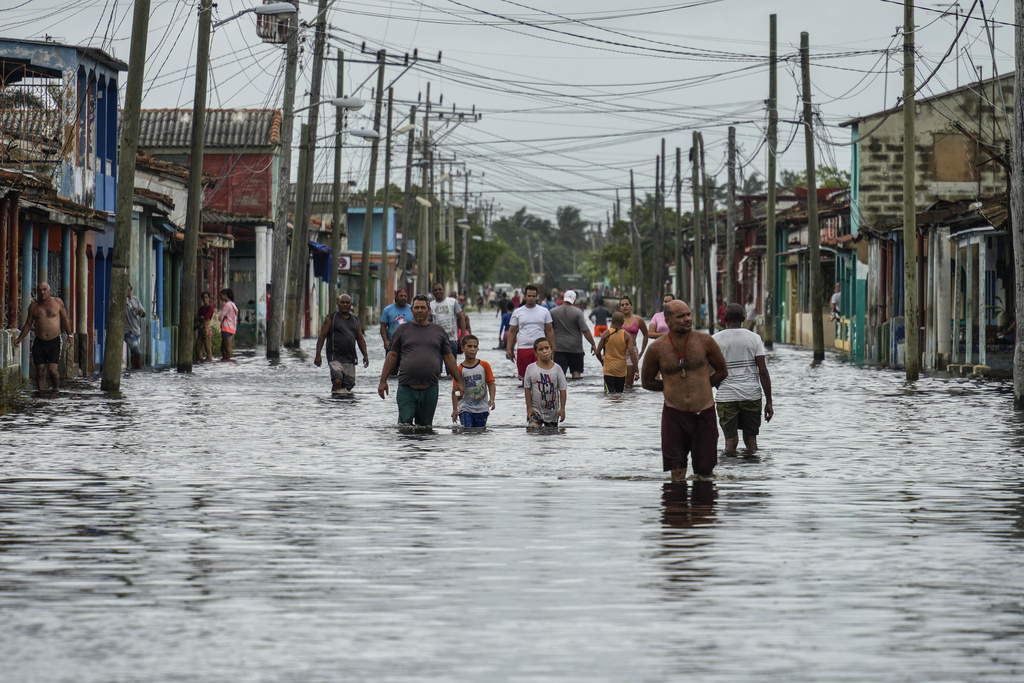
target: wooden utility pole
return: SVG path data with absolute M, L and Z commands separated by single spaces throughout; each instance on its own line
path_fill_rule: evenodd
M 198 238 L 202 228 L 202 211 L 203 191 L 202 182 L 206 121 L 207 83 L 209 68 L 210 37 L 212 21 L 212 0 L 201 0 L 200 5 L 194 100 L 192 120 L 192 139 L 187 202 L 186 227 L 184 239 L 180 291 L 180 318 L 176 367 L 178 372 L 192 372 L 195 336 L 191 333 L 196 307 Z
M 343 221 L 347 221 L 347 199 L 343 212 L 342 167 L 343 136 L 345 109 L 339 107 L 336 111 L 335 128 L 335 145 L 331 237 L 331 258 L 333 262 L 329 265 L 330 271 L 329 306 L 333 309 L 339 295 L 339 258 L 341 246 L 341 234 Z M 344 54 L 342 50 L 337 50 L 336 98 L 344 98 Z
M 666 222 L 667 216 L 666 212 L 667 172 L 666 139 L 662 138 L 661 143 L 661 175 L 659 187 L 659 215 L 657 240 L 658 248 L 658 259 L 655 265 L 657 277 L 657 291 L 653 294 L 652 309 L 652 314 L 661 310 L 661 299 L 665 292 L 664 287 L 666 276 Z
M 651 292 L 651 311 L 644 311 L 644 315 L 653 315 L 658 304 L 660 288 L 659 265 L 660 256 L 659 249 L 661 190 L 662 158 L 659 154 L 656 158 L 655 173 L 655 186 L 654 203 L 652 210 L 653 229 L 652 233 Z
M 1024 131 L 1024 0 L 1015 0 L 1015 52 L 1014 123 L 1013 130 L 1018 132 L 1011 138 L 1012 154 L 1011 191 L 1011 217 L 1024 217 L 1024 176 L 1020 171 L 1024 166 L 1024 141 L 1019 131 Z M 1011 218 L 1014 255 L 1015 309 L 1017 329 L 1013 362 L 1014 407 L 1018 410 L 1024 410 L 1024 337 L 1021 333 L 1024 319 L 1024 220 Z
M 712 247 L 717 244 L 717 234 L 713 227 L 713 212 L 710 202 L 709 188 L 705 162 L 705 148 L 702 133 L 698 132 L 698 138 L 700 146 L 700 161 L 703 201 L 703 211 L 702 215 L 705 222 L 705 235 L 708 239 L 705 243 L 705 252 L 702 256 L 706 287 L 709 317 L 707 322 L 709 333 L 714 335 L 717 313 L 713 284 L 717 275 L 716 261 L 710 257 L 713 252 Z
M 110 308 L 104 341 L 104 362 L 101 383 L 102 391 L 118 392 L 120 387 L 124 331 L 126 323 L 125 306 L 128 281 L 128 272 L 131 243 L 135 170 L 148 31 L 150 2 L 146 0 L 135 0 L 128 75 L 119 148 L 118 175 L 110 292 Z M 185 333 L 191 334 L 191 319 Z M 24 267 L 29 268 L 28 258 Z
M 682 244 L 681 172 L 681 148 L 676 147 L 676 170 L 675 181 L 676 215 L 675 235 L 676 245 L 675 259 L 676 269 L 676 298 L 683 300 L 685 293 L 684 285 L 683 266 L 684 262 Z
M 917 255 L 915 150 L 915 110 L 914 9 L 914 0 L 904 0 L 904 91 L 903 95 L 904 133 L 903 156 L 903 213 L 904 271 L 905 367 L 907 380 L 913 381 L 919 378 L 920 357 L 919 350 L 919 327 Z
M 309 226 L 312 208 L 312 195 L 315 182 L 315 164 L 318 134 L 318 125 L 323 75 L 323 65 L 326 48 L 326 16 L 329 4 L 328 0 L 319 0 L 315 32 L 314 50 L 309 102 L 311 107 L 308 118 L 308 129 L 303 143 L 306 153 L 304 169 L 305 179 L 302 196 L 296 195 L 296 214 L 299 218 L 296 227 L 299 237 L 297 242 L 293 239 L 293 249 L 298 247 L 300 256 L 297 261 L 299 268 L 291 279 L 296 285 L 294 336 L 291 340 L 291 345 L 298 349 L 304 334 L 306 307 L 305 303 L 307 290 Z
M 411 194 L 412 180 L 413 154 L 415 138 L 416 112 L 416 106 L 412 105 L 410 112 L 410 123 L 412 127 L 408 134 L 408 139 L 405 174 L 402 223 L 403 229 L 398 265 L 400 277 L 400 287 L 407 288 L 408 274 L 407 240 L 412 231 L 413 199 Z M 410 299 L 416 293 L 410 291 Z
M 298 14 L 288 17 L 288 39 L 286 49 L 286 63 L 281 124 L 277 203 L 274 228 L 271 273 L 271 297 L 268 314 L 267 358 L 279 358 L 283 341 L 289 262 L 289 242 L 288 219 L 291 196 L 291 164 L 294 117 L 295 88 L 298 59 Z M 299 0 L 293 0 L 297 10 Z
M 767 217 L 766 224 L 765 285 L 762 310 L 764 323 L 762 329 L 762 335 L 766 348 L 772 348 L 775 337 L 776 275 L 777 264 L 776 229 L 776 193 L 777 133 L 778 118 L 777 103 L 777 15 L 773 14 L 770 17 L 770 56 L 767 145 Z
M 692 145 L 690 153 L 692 169 L 693 218 L 692 222 L 693 240 L 691 302 L 691 310 L 694 329 L 703 327 L 702 305 L 703 299 L 703 256 L 702 223 L 700 205 L 700 143 L 699 132 L 694 132 L 692 136 Z
M 432 290 L 432 285 L 435 279 L 439 279 L 437 275 L 436 247 L 438 239 L 438 231 L 437 216 L 440 210 L 438 201 L 435 195 L 433 146 L 430 139 L 429 130 L 429 122 L 431 110 L 431 84 L 428 82 L 426 92 L 426 107 L 424 113 L 424 158 L 427 162 L 424 191 L 430 203 L 428 229 L 429 243 L 428 241 L 429 267 L 425 291 L 428 295 Z
M 371 141 L 371 154 L 366 201 L 366 210 L 364 221 L 361 273 L 361 287 L 362 295 L 359 302 L 358 319 L 365 330 L 370 325 L 369 312 L 373 293 L 370 272 L 370 259 L 375 199 L 377 167 L 379 150 L 385 69 L 386 51 L 381 49 L 377 54 L 378 67 L 373 129 L 379 134 Z M 383 278 L 383 264 L 379 276 Z M 382 260 L 386 254 L 381 253 Z
M 631 209 L 630 224 L 635 273 L 633 278 L 635 293 L 637 300 L 634 304 L 634 310 L 643 310 L 644 295 L 643 297 L 644 280 L 642 254 L 642 247 L 638 228 L 634 172 L 630 170 Z
M 735 209 L 736 193 L 736 131 L 735 127 L 730 126 L 728 130 L 728 167 L 726 256 L 724 260 L 726 269 L 725 277 L 724 296 L 726 303 L 738 302 L 735 294 L 736 274 L 735 256 L 736 252 L 736 213 Z
M 381 291 L 380 298 L 380 310 L 387 304 L 388 288 L 387 284 L 391 279 L 387 263 L 389 228 L 389 214 L 392 142 L 393 108 L 394 98 L 393 87 L 388 87 L 388 97 L 385 144 L 383 211 L 381 245 L 381 264 L 379 272 L 379 279 Z
M 813 133 L 813 114 L 812 110 L 809 59 L 809 37 L 807 32 L 801 32 L 801 56 L 803 103 L 803 116 L 805 128 L 805 146 L 806 150 L 808 231 L 810 270 L 810 298 L 812 323 L 813 355 L 814 360 L 819 361 L 824 360 L 823 307 L 823 291 L 819 242 L 820 238 L 816 188 L 815 144 Z

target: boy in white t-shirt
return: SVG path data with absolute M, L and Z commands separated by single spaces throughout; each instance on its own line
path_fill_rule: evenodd
M 490 411 L 495 409 L 496 386 L 491 367 L 486 361 L 478 360 L 479 341 L 476 336 L 471 334 L 463 337 L 461 341 L 462 349 L 466 357 L 459 367 L 462 375 L 464 388 L 460 394 L 453 379 L 452 398 L 453 405 L 452 422 L 460 422 L 463 427 L 485 427 Z
M 524 386 L 528 423 L 528 427 L 557 427 L 560 422 L 565 422 L 565 407 L 567 396 L 567 382 L 562 368 L 554 363 L 552 345 L 546 337 L 540 337 L 534 341 L 533 348 L 537 360 L 529 365 L 524 372 Z

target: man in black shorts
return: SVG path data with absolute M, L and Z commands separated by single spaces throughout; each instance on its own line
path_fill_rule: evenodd
M 555 342 L 554 362 L 560 366 L 566 376 L 576 379 L 582 377 L 585 355 L 583 341 L 584 336 L 590 344 L 591 352 L 596 354 L 595 340 L 589 328 L 583 311 L 575 306 L 576 294 L 574 290 L 567 290 L 563 295 L 562 304 L 551 310 L 552 325 Z
M 25 323 L 18 337 L 12 343 L 16 348 L 34 327 L 35 336 L 32 346 L 32 360 L 36 368 L 38 389 L 41 393 L 46 391 L 48 375 L 52 384 L 52 391 L 56 392 L 59 388 L 59 365 L 61 353 L 61 330 L 65 330 L 70 340 L 74 333 L 63 302 L 58 298 L 52 296 L 48 283 L 42 282 L 37 285 L 37 299 L 29 305 Z

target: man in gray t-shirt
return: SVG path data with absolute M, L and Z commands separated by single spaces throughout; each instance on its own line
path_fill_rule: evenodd
M 395 366 L 399 363 L 398 388 L 396 396 L 399 408 L 399 424 L 431 425 L 438 398 L 438 381 L 440 377 L 439 357 L 455 381 L 457 391 L 463 391 L 461 375 L 446 332 L 442 327 L 429 321 L 430 305 L 426 296 L 417 295 L 412 302 L 413 323 L 400 325 L 391 340 L 378 388 L 379 394 L 383 400 L 389 392 L 387 380 Z
M 576 294 L 574 290 L 567 290 L 563 295 L 563 303 L 550 311 L 555 343 L 554 362 L 560 366 L 565 374 L 575 379 L 580 378 L 583 372 L 585 355 L 583 344 L 584 337 L 589 341 L 592 353 L 596 353 L 596 345 L 583 311 L 575 306 Z

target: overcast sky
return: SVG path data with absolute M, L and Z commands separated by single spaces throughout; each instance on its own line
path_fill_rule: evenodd
M 695 129 L 704 133 L 708 171 L 725 184 L 727 127 L 737 127 L 738 156 L 745 173 L 766 173 L 764 138 L 767 116 L 769 15 L 778 15 L 780 140 L 780 167 L 799 171 L 805 165 L 804 133 L 790 122 L 801 116 L 798 51 L 801 31 L 809 32 L 814 103 L 822 118 L 816 148 L 818 162 L 849 169 L 849 148 L 829 144 L 849 142 L 850 133 L 839 122 L 894 106 L 902 90 L 902 2 L 891 0 L 631 0 L 352 0 L 333 3 L 328 14 L 331 56 L 340 48 L 348 58 L 369 60 L 379 48 L 399 56 L 417 50 L 424 59 L 407 71 L 389 65 L 385 82 L 395 85 L 396 125 L 430 84 L 432 103 L 482 113 L 481 121 L 456 125 L 431 121 L 440 158 L 456 158 L 472 171 L 469 190 L 500 206 L 499 215 L 522 208 L 553 221 L 557 206 L 579 206 L 586 220 L 604 222 L 618 190 L 624 203 L 629 201 L 629 171 L 634 169 L 640 194 L 654 190 L 655 158 L 665 137 L 671 178 L 675 171 L 675 148 L 682 148 L 685 210 L 691 172 L 687 156 Z M 0 13 L 5 37 L 55 40 L 103 48 L 124 60 L 128 57 L 133 6 L 123 0 L 12 0 Z M 214 31 L 209 108 L 280 108 L 283 88 L 283 47 L 260 42 L 251 13 Z M 144 108 L 192 108 L 198 1 L 152 0 Z M 992 74 L 993 58 L 979 2 L 952 53 L 918 97 L 934 95 Z M 919 3 L 916 14 L 917 83 L 921 83 L 954 44 L 958 6 L 962 23 L 974 0 L 957 3 Z M 995 63 L 1000 74 L 1013 70 L 1013 1 L 990 0 L 983 5 L 994 34 Z M 347 93 L 369 99 L 375 81 L 372 64 L 349 64 L 345 71 Z M 370 157 L 354 137 L 344 159 L 346 177 L 365 189 Z M 298 107 L 308 103 L 313 35 L 308 30 L 300 70 Z M 227 18 L 252 5 L 244 0 L 218 0 L 214 20 Z M 327 182 L 334 166 L 330 152 L 317 155 L 317 181 Z M 371 127 L 372 106 L 351 117 L 349 127 Z M 324 95 L 335 94 L 335 61 L 325 68 Z M 334 129 L 334 111 L 321 115 L 321 136 Z M 315 20 L 316 2 L 302 1 L 301 18 Z M 396 150 L 396 167 L 405 163 L 404 140 Z M 401 168 L 392 181 L 402 184 Z

